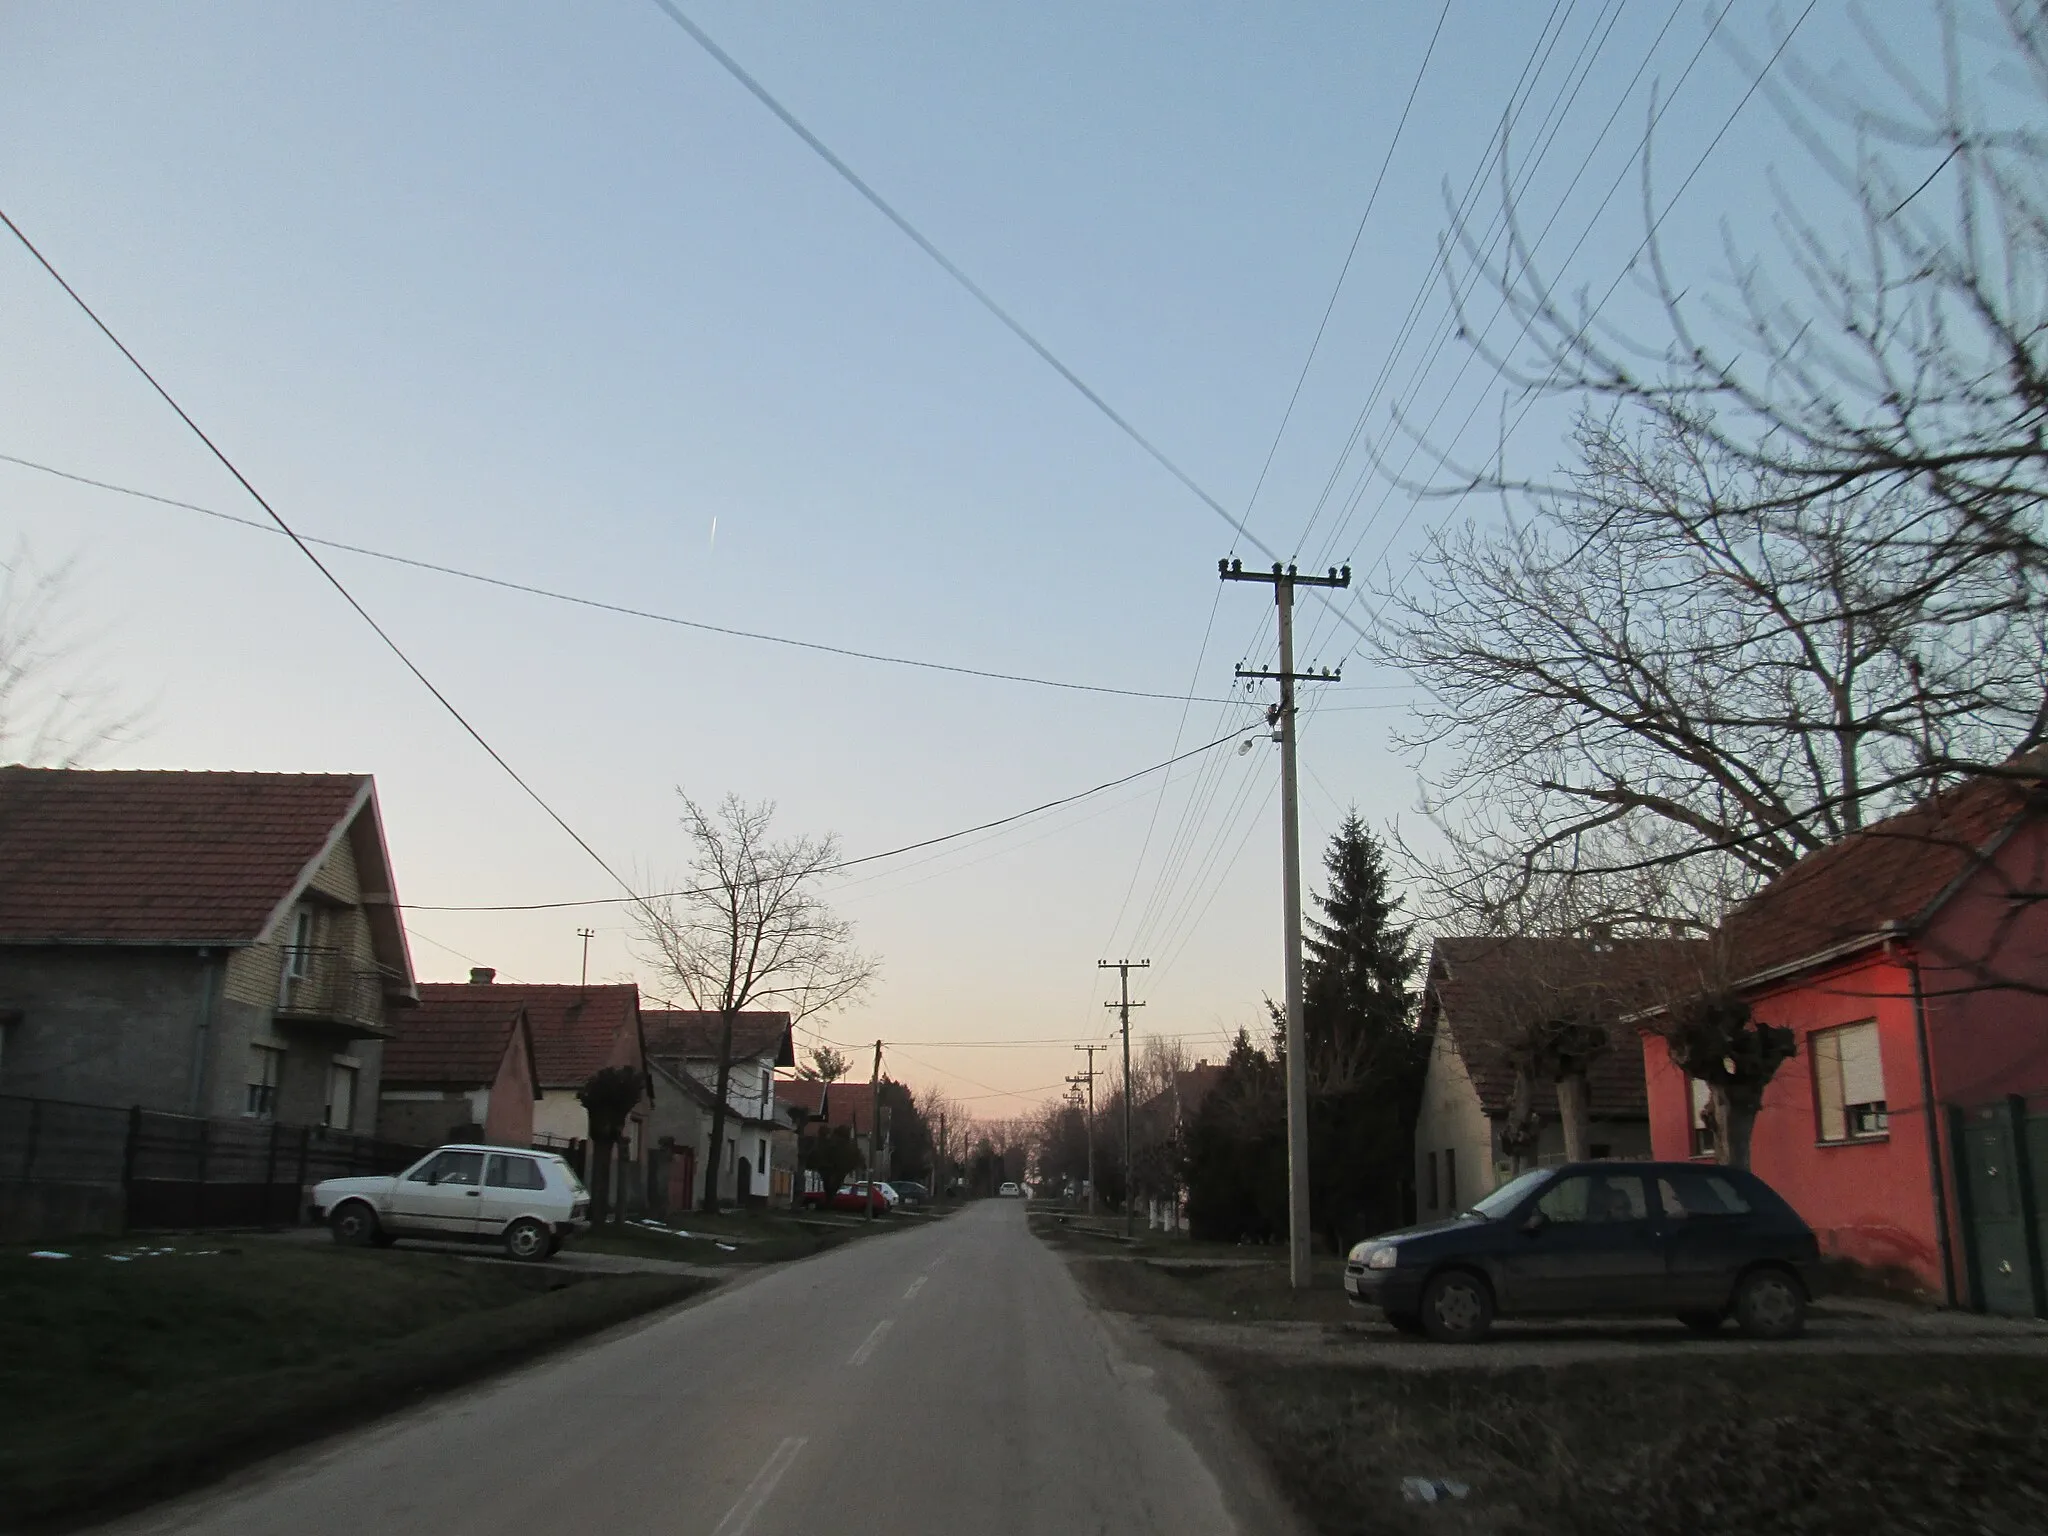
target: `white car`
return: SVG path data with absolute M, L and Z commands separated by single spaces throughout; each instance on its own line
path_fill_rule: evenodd
M 1024 1193 L 1022 1188 L 1017 1182 L 1007 1181 L 1001 1185 L 998 1193 L 1000 1197 L 1021 1197 Z
M 397 1175 L 329 1179 L 313 1186 L 311 1219 L 327 1223 L 338 1244 L 388 1246 L 403 1237 L 502 1244 L 509 1258 L 532 1262 L 553 1256 L 567 1236 L 588 1229 L 589 1194 L 568 1162 L 552 1152 L 468 1144 L 444 1146 Z

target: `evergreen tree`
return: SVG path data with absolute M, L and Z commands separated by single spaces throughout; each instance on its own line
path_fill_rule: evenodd
M 1187 1191 L 1187 1211 L 1191 1234 L 1197 1240 L 1272 1242 L 1286 1233 L 1286 1156 L 1284 1087 L 1276 1063 L 1240 1029 L 1218 1079 L 1182 1134 L 1181 1177 Z

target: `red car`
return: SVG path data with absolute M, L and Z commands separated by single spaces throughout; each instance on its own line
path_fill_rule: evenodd
M 862 1182 L 845 1185 L 829 1198 L 828 1209 L 858 1214 L 866 1212 L 871 1202 L 876 1215 L 887 1214 L 897 1202 L 894 1193 L 887 1184 L 877 1183 L 872 1185 Z

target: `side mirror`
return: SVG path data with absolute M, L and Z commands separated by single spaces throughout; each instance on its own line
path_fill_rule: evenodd
M 1533 1210 L 1522 1224 L 1522 1229 L 1525 1234 L 1532 1235 L 1539 1233 L 1549 1225 L 1549 1220 L 1541 1210 Z

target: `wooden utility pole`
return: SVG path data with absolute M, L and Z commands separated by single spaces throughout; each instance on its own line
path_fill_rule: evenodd
M 1243 570 L 1238 560 L 1221 560 L 1218 573 L 1224 581 L 1269 582 L 1275 589 L 1279 635 L 1279 670 L 1236 668 L 1237 678 L 1278 681 L 1281 699 L 1275 715 L 1282 751 L 1282 860 L 1290 1282 L 1294 1289 L 1308 1289 L 1311 1283 L 1307 1068 L 1302 1009 L 1302 955 L 1295 683 L 1305 681 L 1336 681 L 1342 671 L 1295 672 L 1293 645 L 1293 599 L 1295 586 L 1348 588 L 1350 567 L 1331 568 L 1327 576 L 1299 576 L 1294 566 L 1275 563 L 1269 573 Z
M 1093 1065 L 1093 1054 L 1107 1048 L 1099 1044 L 1077 1044 L 1074 1048 L 1087 1053 L 1088 1063 L 1087 1073 L 1068 1078 L 1069 1083 L 1085 1078 L 1087 1096 L 1086 1123 L 1088 1195 L 1088 1212 L 1091 1217 L 1097 1214 L 1097 1196 L 1095 1142 L 1096 1127 L 1094 1082 L 1098 1072 Z
M 1145 1006 L 1141 1003 L 1131 1003 L 1128 994 L 1129 970 L 1149 968 L 1149 959 L 1135 962 L 1124 959 L 1116 962 L 1098 961 L 1098 969 L 1117 969 L 1120 974 L 1120 1002 L 1104 1006 L 1119 1008 L 1122 1036 L 1123 1098 L 1124 1237 L 1134 1237 L 1133 1216 L 1134 1183 L 1132 1175 L 1132 1090 L 1130 1064 L 1130 1039 L 1129 1016 L 1131 1008 Z
M 577 936 L 582 940 L 581 986 L 587 986 L 589 945 L 597 930 L 587 927 L 576 929 Z
M 884 1041 L 879 1039 L 875 1042 L 870 1084 L 870 1128 L 868 1136 L 867 1177 L 867 1198 L 864 1204 L 864 1220 L 873 1221 L 878 1194 L 875 1186 L 877 1177 L 876 1166 L 879 1144 L 880 1109 L 878 1092 L 879 1076 Z

